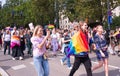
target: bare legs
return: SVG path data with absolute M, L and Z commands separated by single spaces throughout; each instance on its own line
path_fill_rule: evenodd
M 93 71 L 103 66 L 104 63 L 105 75 L 105 76 L 109 76 L 108 73 L 108 59 L 106 57 L 106 59 L 99 61 L 98 60 L 98 65 L 97 65 L 92 68 L 92 72 Z
M 108 73 L 108 59 L 105 59 L 104 62 L 104 66 L 105 72 L 105 76 L 109 76 Z
M 93 71 L 103 66 L 103 61 L 98 61 L 98 65 L 97 65 L 92 68 L 92 72 Z

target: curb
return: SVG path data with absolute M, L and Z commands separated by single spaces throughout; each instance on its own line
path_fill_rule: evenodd
M 0 72 L 2 76 L 10 76 L 3 70 L 0 66 Z

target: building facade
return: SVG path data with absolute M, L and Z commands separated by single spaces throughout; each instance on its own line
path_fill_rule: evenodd
M 64 10 L 60 12 L 59 13 L 59 27 L 62 29 L 69 29 L 70 27 L 70 22 L 68 17 L 64 14 Z

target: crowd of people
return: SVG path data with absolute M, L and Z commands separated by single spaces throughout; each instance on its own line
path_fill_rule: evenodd
M 20 59 L 18 60 L 23 60 L 25 55 L 24 51 L 27 50 L 27 54 L 31 57 L 33 57 L 34 64 L 37 72 L 38 74 L 38 76 L 49 76 L 49 63 L 47 58 L 49 57 L 48 52 L 46 52 L 50 50 L 52 52 L 52 56 L 55 57 L 57 56 L 58 52 L 64 54 L 64 56 L 60 61 L 62 65 L 64 64 L 65 60 L 67 61 L 67 65 L 70 70 L 69 76 L 73 76 L 74 74 L 78 69 L 81 63 L 83 63 L 85 67 L 87 74 L 87 76 L 92 76 L 92 71 L 93 71 L 103 66 L 104 63 L 105 72 L 105 76 L 109 76 L 108 69 L 108 62 L 109 54 L 116 55 L 120 56 L 119 55 L 120 49 L 120 27 L 116 27 L 118 28 L 113 32 L 112 30 L 104 30 L 103 26 L 100 24 L 93 28 L 88 27 L 87 23 L 83 21 L 79 21 L 81 22 L 75 22 L 73 23 L 74 27 L 71 29 L 55 29 L 57 28 L 49 29 L 45 29 L 40 25 L 36 25 L 34 30 L 25 29 L 21 28 L 17 29 L 18 28 L 14 27 L 13 30 L 5 29 L 0 31 L 0 49 L 4 48 L 4 55 L 6 55 L 6 50 L 8 49 L 8 53 L 7 54 L 11 56 L 13 60 Z M 90 57 L 89 59 L 89 54 L 92 50 L 96 55 L 99 64 L 93 67 L 92 68 Z M 70 57 L 72 54 L 75 58 L 73 65 L 72 65 L 70 61 Z M 72 45 L 72 47 L 69 46 Z M 82 47 L 80 46 L 81 44 L 82 46 Z
M 13 61 L 14 60 L 18 59 L 23 60 L 24 56 L 24 51 L 27 47 L 28 48 L 28 52 L 27 52 L 29 56 L 32 56 L 32 45 L 31 40 L 30 40 L 32 36 L 32 32 L 30 30 L 26 29 L 18 29 L 15 27 L 14 26 L 13 30 L 8 29 L 4 29 L 1 31 L 0 32 L 0 45 L 1 45 L 0 49 L 4 51 L 4 55 L 6 55 L 6 51 L 8 50 L 8 53 L 7 54 L 12 56 Z

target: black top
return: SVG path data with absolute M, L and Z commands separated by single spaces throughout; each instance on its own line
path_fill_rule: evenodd
M 20 36 L 20 48 L 21 50 L 25 50 L 25 39 L 24 41 L 25 37 L 24 36 Z
M 70 36 L 69 35 L 65 35 L 64 38 L 64 40 L 70 40 Z M 63 44 L 69 44 L 71 42 L 69 41 L 70 42 L 66 42 Z

